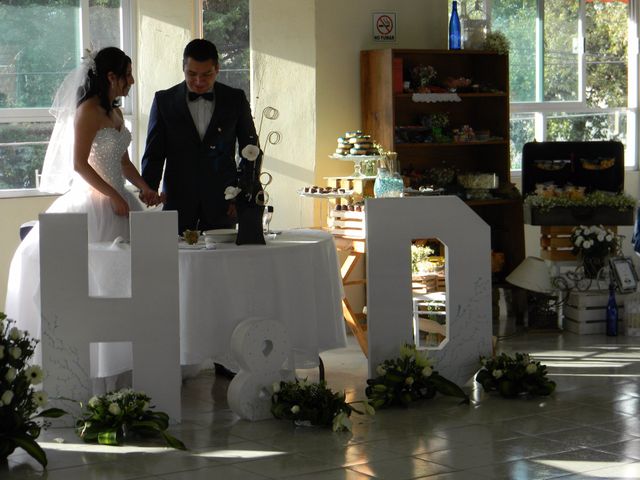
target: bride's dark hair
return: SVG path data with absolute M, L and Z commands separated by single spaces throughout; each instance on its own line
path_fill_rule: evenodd
M 127 77 L 127 68 L 131 63 L 131 59 L 121 49 L 114 47 L 107 47 L 100 50 L 94 57 L 95 65 L 95 71 L 91 67 L 87 74 L 84 86 L 80 87 L 77 106 L 93 96 L 98 96 L 100 105 L 106 110 L 107 114 L 115 107 L 119 106 L 118 101 L 110 102 L 108 93 L 110 86 L 108 76 L 108 72 L 112 72 L 120 79 Z

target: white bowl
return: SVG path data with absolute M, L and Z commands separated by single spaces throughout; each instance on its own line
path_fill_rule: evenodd
M 237 235 L 237 231 L 234 229 L 215 229 L 213 230 L 208 230 L 204 232 L 205 240 L 210 239 L 217 243 L 230 243 L 235 242 Z

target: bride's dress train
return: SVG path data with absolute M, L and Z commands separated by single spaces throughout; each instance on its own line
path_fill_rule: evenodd
M 36 338 L 41 338 L 40 319 L 39 230 L 37 223 L 16 250 L 10 266 L 5 307 L 5 314 L 17 322 L 18 329 L 26 330 Z M 46 213 L 87 213 L 88 243 L 112 241 L 118 237 L 129 240 L 129 216 L 117 216 L 113 211 L 109 198 L 95 190 L 77 174 L 74 178 L 71 190 L 54 201 Z M 133 193 L 126 188 L 121 165 L 121 159 L 131 141 L 131 133 L 123 126 L 120 130 L 113 128 L 103 128 L 98 131 L 93 141 L 88 161 L 100 176 L 120 193 L 127 202 L 131 211 L 142 211 L 142 205 Z M 101 377 L 118 374 L 131 368 L 131 357 L 129 345 L 115 344 L 108 347 L 109 354 L 98 353 L 99 347 L 92 347 L 92 377 Z M 34 360 L 40 364 L 40 352 L 38 351 Z M 97 353 L 100 358 L 100 365 L 94 360 Z

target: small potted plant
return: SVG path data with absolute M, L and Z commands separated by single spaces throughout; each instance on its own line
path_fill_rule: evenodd
M 482 367 L 476 375 L 476 381 L 488 392 L 497 392 L 504 397 L 513 398 L 524 395 L 549 395 L 555 390 L 556 384 L 546 377 L 547 373 L 546 366 L 532 360 L 528 354 L 516 352 L 513 356 L 503 353 L 493 358 L 481 357 L 480 362 Z
M 36 390 L 35 386 L 43 381 L 43 370 L 37 365 L 31 365 L 30 360 L 34 353 L 37 341 L 13 325 L 14 321 L 8 319 L 4 313 L 0 311 L 0 463 L 6 463 L 8 456 L 18 447 L 23 449 L 44 467 L 48 464 L 46 454 L 36 441 L 42 429 L 50 425 L 46 422 L 40 422 L 44 418 L 57 418 L 65 414 L 63 410 L 56 408 L 42 409 L 48 401 L 47 394 L 41 390 Z
M 92 397 L 84 406 L 84 411 L 76 423 L 76 432 L 86 442 L 94 442 L 107 445 L 119 445 L 129 437 L 134 435 L 147 436 L 160 436 L 170 447 L 181 450 L 186 450 L 185 444 L 165 431 L 169 425 L 169 418 L 166 413 L 153 411 L 150 403 L 151 399 L 146 394 L 128 389 L 121 390 Z
M 416 400 L 433 398 L 438 393 L 461 398 L 464 403 L 469 403 L 469 398 L 461 388 L 435 371 L 432 364 L 424 350 L 418 350 L 415 345 L 405 344 L 400 348 L 400 354 L 398 358 L 386 360 L 376 368 L 377 377 L 367 380 L 366 394 L 372 406 L 376 409 L 394 406 L 407 406 Z
M 337 393 L 328 388 L 324 381 L 316 383 L 297 379 L 293 381 L 281 381 L 274 384 L 273 389 L 271 411 L 275 418 L 292 420 L 298 426 L 315 426 L 332 427 L 333 431 L 351 431 L 351 422 L 350 417 L 353 411 L 360 414 L 366 413 L 373 416 L 375 411 L 367 401 L 346 403 L 344 393 Z M 355 403 L 363 403 L 363 412 L 353 407 Z

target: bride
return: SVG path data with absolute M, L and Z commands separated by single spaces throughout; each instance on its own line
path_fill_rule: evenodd
M 143 209 L 135 195 L 125 187 L 125 178 L 140 190 L 140 199 L 149 206 L 157 205 L 160 199 L 157 193 L 150 189 L 130 160 L 126 149 L 131 141 L 131 134 L 124 124 L 123 114 L 118 106 L 118 98 L 127 95 L 133 83 L 131 59 L 117 47 L 107 47 L 96 53 L 89 52 L 79 67 L 68 74 L 58 90 L 51 110 L 57 119 L 45 157 L 40 190 L 65 194 L 55 200 L 47 212 L 70 212 L 87 213 L 89 242 L 111 241 L 118 237 L 129 239 L 129 212 Z M 40 338 L 39 228 L 37 224 L 18 247 L 11 262 L 5 308 L 7 315 L 15 319 L 19 328 L 28 330 L 34 337 Z

